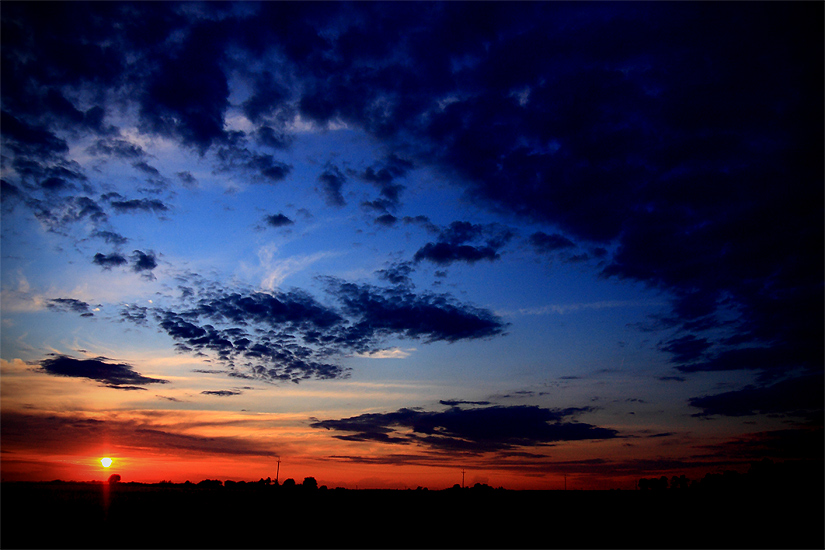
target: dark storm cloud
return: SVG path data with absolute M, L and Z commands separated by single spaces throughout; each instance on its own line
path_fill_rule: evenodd
M 244 114 L 253 122 L 260 122 L 275 114 L 279 107 L 284 106 L 289 98 L 291 92 L 283 86 L 280 78 L 268 71 L 263 71 L 254 76 L 252 84 L 252 93 L 248 99 L 243 102 L 242 106 Z M 274 138 L 275 132 L 271 127 L 263 126 L 268 134 Z
M 289 148 L 294 138 L 284 131 L 278 131 L 269 126 L 262 126 L 255 131 L 254 134 L 255 142 L 259 145 L 277 150 Z
M 707 353 L 698 361 L 679 365 L 675 368 L 684 373 L 707 372 L 718 372 L 740 370 L 750 370 L 756 372 L 760 380 L 765 381 L 775 380 L 801 366 L 807 367 L 811 372 L 816 372 L 816 365 L 809 363 L 812 350 L 803 348 L 788 348 L 783 345 L 779 344 L 772 347 L 738 347 L 717 352 L 713 354 Z
M 534 233 L 528 238 L 531 245 L 541 252 L 551 252 L 562 249 L 572 248 L 576 246 L 571 240 L 558 233 L 548 234 L 540 231 Z
M 123 363 L 113 363 L 103 356 L 91 359 L 77 359 L 63 355 L 56 355 L 45 359 L 40 362 L 42 372 L 57 376 L 88 378 L 97 381 L 114 388 L 157 383 L 167 383 L 168 381 L 144 376 L 134 371 L 133 366 Z
M 795 460 L 803 459 L 816 460 L 820 465 L 823 458 L 823 428 L 815 425 L 809 428 L 797 429 L 783 429 L 745 434 L 717 444 L 701 446 L 718 456 L 735 457 L 743 460 L 751 460 L 760 461 L 767 457 Z M 820 472 L 822 467 L 817 467 Z
M 90 309 L 89 304 L 80 300 L 68 298 L 56 298 L 48 301 L 47 306 L 50 309 L 63 312 L 73 312 L 78 313 L 83 317 L 90 317 L 95 315 Z
M 749 416 L 759 414 L 779 414 L 797 416 L 810 416 L 821 424 L 823 408 L 823 375 L 819 373 L 780 381 L 773 384 L 757 386 L 749 385 L 742 389 L 713 395 L 691 398 L 689 402 L 692 406 L 703 410 L 694 416 L 720 415 L 725 416 Z
M 116 107 L 105 102 L 106 90 L 118 90 L 118 100 L 137 108 L 139 128 L 214 155 L 217 169 L 250 174 L 253 181 L 278 182 L 288 176 L 292 167 L 250 148 L 226 126 L 230 76 L 245 79 L 250 93 L 240 107 L 257 128 L 246 139 L 262 142 L 269 127 L 276 143 L 283 143 L 278 117 L 296 115 L 323 128 L 336 121 L 366 131 L 396 153 L 354 175 L 378 187 L 379 196 L 364 204 L 377 215 L 395 214 L 404 188 L 400 181 L 414 167 L 436 168 L 468 197 L 499 213 L 547 227 L 580 246 L 602 251 L 602 275 L 641 282 L 674 298 L 667 328 L 683 329 L 682 340 L 663 343 L 683 372 L 753 369 L 771 376 L 794 369 L 818 373 L 823 365 L 823 202 L 822 5 L 818 3 L 687 3 L 635 4 L 573 3 L 366 3 L 362 4 L 262 3 L 243 13 L 223 4 L 132 3 L 52 4 L 48 10 L 26 2 L 4 5 L 2 25 L 3 146 L 16 177 L 4 177 L 4 198 L 13 188 L 52 232 L 81 219 L 103 224 L 106 213 L 88 197 L 69 197 L 67 207 L 29 197 L 30 186 L 47 181 L 63 191 L 76 181 L 46 171 L 64 161 L 69 148 L 62 132 L 108 140 L 116 137 L 103 118 Z M 440 238 L 419 250 L 418 259 L 440 262 L 494 260 L 501 251 L 483 240 L 458 243 Z M 262 58 L 279 60 L 251 76 L 245 67 Z M 85 90 L 94 100 L 83 106 L 71 90 Z
M 224 60 L 226 34 L 227 28 L 213 21 L 201 20 L 190 28 L 184 39 L 176 43 L 167 42 L 167 46 L 150 69 L 146 86 L 140 99 L 142 120 L 147 129 L 177 139 L 203 153 L 214 143 L 224 138 L 224 116 L 228 105 L 229 87 L 226 74 L 221 65 Z
M 577 409 L 573 412 L 557 409 L 548 409 L 535 406 L 492 406 L 467 409 L 453 407 L 441 412 L 434 412 L 404 408 L 392 413 L 370 413 L 338 420 L 325 420 L 312 423 L 312 427 L 350 433 L 334 436 L 340 439 L 355 441 L 373 441 L 402 444 L 418 443 L 438 449 L 471 452 L 498 451 L 526 446 L 547 445 L 562 441 L 594 439 L 610 439 L 619 436 L 617 431 L 569 420 L 570 416 L 581 411 Z
M 660 349 L 673 354 L 672 361 L 678 363 L 685 363 L 699 359 L 710 346 L 711 348 L 711 343 L 705 338 L 699 338 L 692 334 L 672 339 L 666 342 L 660 343 Z
M 127 264 L 128 260 L 121 254 L 116 252 L 110 254 L 96 253 L 93 259 L 93 263 L 99 265 L 105 269 L 109 269 Z
M 448 265 L 454 262 L 461 262 L 474 263 L 481 260 L 493 261 L 500 258 L 499 250 L 509 242 L 513 235 L 511 231 L 496 224 L 482 225 L 456 221 L 440 232 L 439 241 L 426 244 L 414 254 L 414 261 L 428 260 L 440 265 Z
M 408 140 L 426 158 L 447 170 L 479 202 L 526 219 L 559 227 L 569 240 L 619 245 L 603 274 L 645 282 L 674 295 L 674 321 L 693 331 L 719 327 L 718 309 L 723 304 L 739 308 L 740 339 L 805 351 L 795 354 L 801 367 L 821 365 L 822 242 L 821 81 L 813 77 L 822 66 L 821 31 L 810 6 L 661 5 L 644 9 L 634 6 L 547 4 L 485 5 L 448 4 L 392 10 L 378 4 L 360 13 L 377 24 L 347 27 L 334 42 L 321 45 L 337 53 L 336 68 L 307 88 L 300 105 L 303 114 L 321 123 L 340 118 L 387 138 Z M 443 242 L 430 243 L 418 256 L 441 260 L 494 258 L 494 249 Z M 407 40 L 395 50 L 407 63 L 395 65 L 377 44 L 394 43 L 387 37 L 408 29 Z M 371 201 L 371 207 L 388 209 L 393 201 Z M 356 71 L 360 63 L 372 63 L 373 71 Z M 410 25 L 426 17 L 428 25 Z
M 48 159 L 60 154 L 68 152 L 68 146 L 66 142 L 59 138 L 46 127 L 34 124 L 28 124 L 7 112 L 3 110 L 0 119 L 4 144 L 16 154 L 24 157 L 31 157 L 43 159 Z

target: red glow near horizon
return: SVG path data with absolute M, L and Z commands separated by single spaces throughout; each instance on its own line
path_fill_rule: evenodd
M 105 481 L 111 473 L 121 475 L 121 482 L 155 483 L 166 481 L 175 483 L 194 482 L 210 479 L 252 482 L 268 478 L 275 482 L 278 468 L 277 460 L 270 457 L 245 458 L 240 460 L 235 457 L 184 457 L 150 454 L 134 455 L 118 455 L 110 467 L 104 467 L 101 458 L 79 460 L 75 457 L 57 457 L 53 460 L 32 457 L 24 461 L 3 461 L 3 481 L 48 481 L 58 479 L 66 481 Z M 282 458 L 279 475 L 279 483 L 292 478 L 298 485 L 307 477 L 314 477 L 319 486 L 367 489 L 414 489 L 424 487 L 434 490 L 450 488 L 457 484 L 471 487 L 477 483 L 512 490 L 565 490 L 565 475 L 562 471 L 536 475 L 485 468 L 464 467 L 465 473 L 462 480 L 462 467 L 406 465 L 366 465 L 325 461 L 314 459 L 286 459 Z M 640 474 L 615 475 L 592 473 L 570 473 L 566 476 L 567 490 L 633 489 Z M 691 477 L 695 479 L 702 476 L 697 472 Z M 642 474 L 642 478 L 653 474 Z

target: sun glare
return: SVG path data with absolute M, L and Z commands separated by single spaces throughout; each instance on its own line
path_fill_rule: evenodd
M 113 461 L 110 457 L 105 457 L 100 459 L 100 461 L 103 467 L 108 468 L 110 467 L 113 462 Z

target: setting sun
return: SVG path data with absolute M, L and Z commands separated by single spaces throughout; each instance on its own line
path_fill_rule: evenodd
M 102 466 L 106 468 L 110 467 L 113 462 L 112 458 L 106 457 L 105 457 L 100 459 Z

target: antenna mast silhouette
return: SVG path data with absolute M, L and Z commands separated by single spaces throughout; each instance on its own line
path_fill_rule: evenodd
M 279 475 L 280 463 L 281 461 L 279 455 L 277 461 L 276 480 L 276 485 L 279 485 Z

